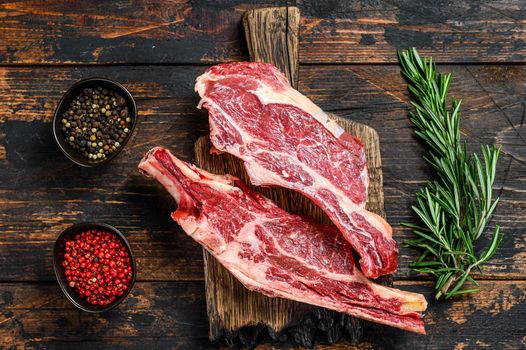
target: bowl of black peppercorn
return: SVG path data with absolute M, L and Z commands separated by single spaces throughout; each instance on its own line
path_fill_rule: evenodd
M 129 91 L 119 83 L 105 78 L 89 78 L 77 82 L 70 87 L 60 100 L 55 110 L 53 121 L 53 131 L 54 137 L 59 147 L 66 157 L 77 164 L 86 167 L 93 167 L 105 164 L 120 153 L 130 138 L 137 124 L 137 108 L 133 97 Z

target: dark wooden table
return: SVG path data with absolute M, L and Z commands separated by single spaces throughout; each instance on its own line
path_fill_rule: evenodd
M 164 145 L 183 158 L 192 161 L 194 141 L 207 131 L 207 116 L 195 108 L 199 98 L 193 91 L 194 78 L 213 63 L 248 59 L 239 21 L 244 10 L 258 6 L 288 4 L 276 1 L 101 1 L 11 1 L 0 5 L 0 348 L 152 349 L 157 348 L 195 349 L 220 347 L 208 341 L 201 250 L 168 216 L 175 204 L 157 184 L 141 176 L 135 168 L 142 154 L 154 145 Z M 495 257 L 482 269 L 480 294 L 444 302 L 433 302 L 431 282 L 407 268 L 415 253 L 402 247 L 400 268 L 395 277 L 395 286 L 425 293 L 431 303 L 426 319 L 427 337 L 384 327 L 373 327 L 358 348 L 389 348 L 524 348 L 526 344 L 526 130 L 523 126 L 526 112 L 526 7 L 524 1 L 486 1 L 464 0 L 449 2 L 391 0 L 337 1 L 288 1 L 302 9 L 299 89 L 324 109 L 372 126 L 380 133 L 385 184 L 386 210 L 400 243 L 411 234 L 398 223 L 415 219 L 410 208 L 416 192 L 432 174 L 422 159 L 422 146 L 415 140 L 407 116 L 409 99 L 396 62 L 395 50 L 413 45 L 440 62 L 440 70 L 454 72 L 453 93 L 463 100 L 462 136 L 475 150 L 480 143 L 498 143 L 503 145 L 495 190 L 502 197 L 493 222 L 501 224 L 505 239 Z M 64 298 L 53 276 L 51 254 L 53 243 L 59 232 L 73 223 L 96 219 L 116 226 L 126 233 L 139 260 L 138 280 L 130 296 L 118 309 L 99 316 L 79 312 Z M 136 97 L 140 116 L 137 131 L 123 152 L 107 166 L 87 170 L 74 165 L 61 154 L 52 139 L 50 120 L 55 106 L 64 91 L 78 79 L 102 75 L 122 82 Z M 260 349 L 282 348 L 278 344 Z

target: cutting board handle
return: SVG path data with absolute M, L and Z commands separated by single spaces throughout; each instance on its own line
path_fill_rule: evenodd
M 261 8 L 247 11 L 243 17 L 243 24 L 245 32 L 245 36 L 251 61 L 271 63 L 278 67 L 287 77 L 294 88 L 297 88 L 298 74 L 298 44 L 300 17 L 300 10 L 296 7 L 290 7 L 285 7 Z

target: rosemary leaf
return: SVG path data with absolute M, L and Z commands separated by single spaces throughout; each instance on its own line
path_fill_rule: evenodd
M 413 97 L 411 104 L 415 110 L 409 113 L 409 118 L 415 127 L 415 133 L 429 149 L 424 158 L 436 172 L 436 177 L 416 194 L 417 203 L 413 208 L 422 225 L 403 224 L 413 230 L 416 238 L 405 241 L 406 245 L 420 250 L 420 255 L 414 263 L 410 265 L 415 271 L 431 274 L 436 277 L 435 291 L 437 299 L 478 292 L 478 288 L 466 287 L 466 282 L 479 287 L 471 275 L 472 270 L 477 270 L 494 255 L 502 240 L 500 228 L 496 226 L 489 244 L 478 257 L 475 252 L 475 243 L 485 232 L 499 199 L 493 199 L 493 188 L 500 147 L 484 145 L 481 149 L 482 157 L 468 153 L 466 144 L 460 141 L 460 111 L 461 101 L 451 97 L 448 101 L 448 94 L 452 76 L 448 74 L 437 74 L 432 58 L 422 60 L 415 48 L 405 51 L 398 52 L 402 75 L 408 83 L 408 89 Z

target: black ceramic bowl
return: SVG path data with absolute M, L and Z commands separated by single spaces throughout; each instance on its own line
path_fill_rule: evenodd
M 95 313 L 103 312 L 112 309 L 122 302 L 127 296 L 131 290 L 135 282 L 136 276 L 136 266 L 134 257 L 130 246 L 124 235 L 117 229 L 107 224 L 99 223 L 80 223 L 72 226 L 63 231 L 58 237 L 55 244 L 53 254 L 53 264 L 56 277 L 62 290 L 68 299 L 78 308 L 86 312 Z M 116 298 L 114 302 L 105 306 L 98 306 L 90 304 L 78 295 L 73 288 L 69 287 L 68 283 L 65 276 L 65 270 L 61 263 L 63 259 L 65 248 L 65 242 L 71 239 L 77 234 L 89 229 L 98 229 L 111 232 L 117 236 L 124 244 L 127 249 L 131 259 L 132 267 L 132 278 L 130 284 L 124 293 L 120 297 Z
M 72 85 L 63 96 L 55 109 L 53 121 L 53 131 L 54 137 L 60 149 L 70 160 L 79 165 L 86 167 L 95 167 L 106 163 L 115 157 L 123 149 L 130 138 L 137 124 L 137 110 L 135 102 L 129 91 L 119 83 L 105 78 L 89 78 L 77 82 Z M 77 96 L 86 88 L 94 88 L 100 86 L 118 92 L 125 98 L 132 121 L 131 129 L 126 138 L 119 148 L 107 158 L 100 160 L 93 160 L 83 156 L 75 150 L 64 141 L 64 137 L 61 129 L 62 127 L 61 122 L 63 113 L 68 109 L 71 102 Z

